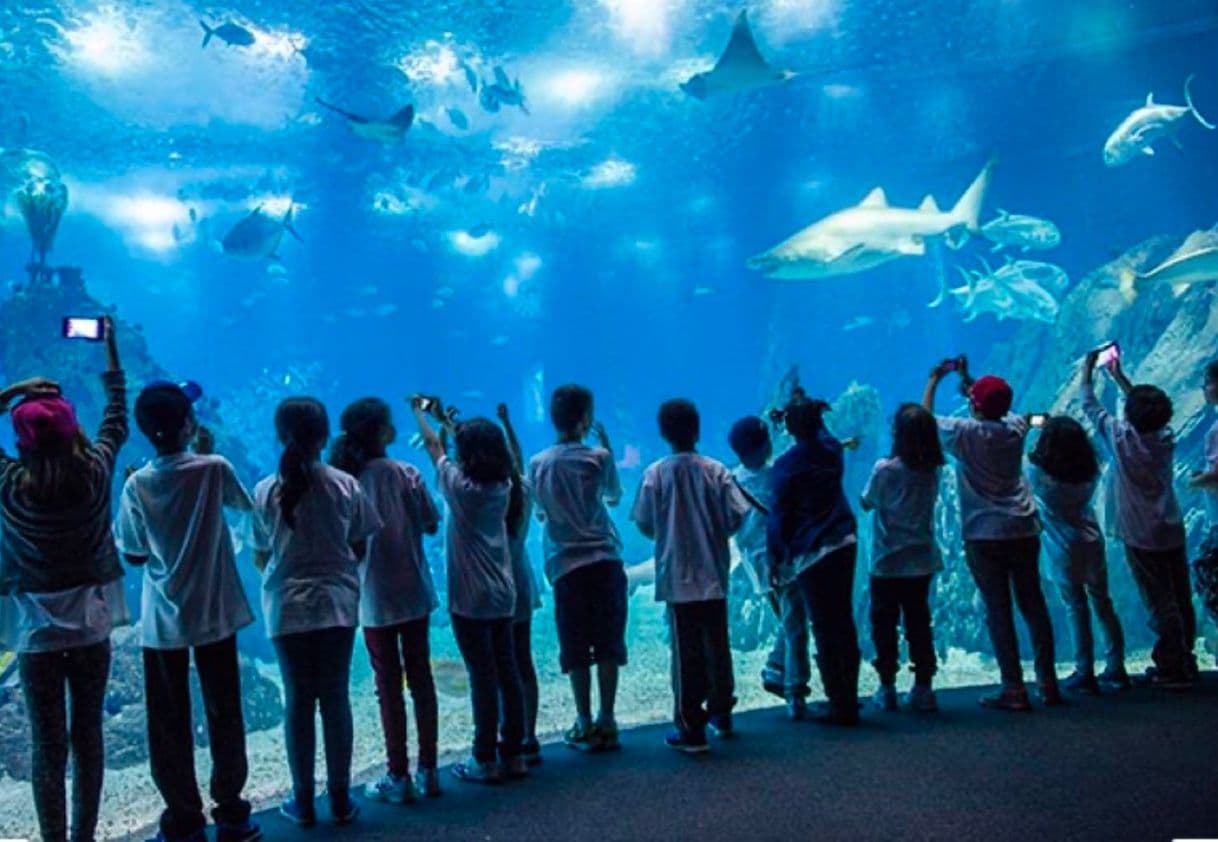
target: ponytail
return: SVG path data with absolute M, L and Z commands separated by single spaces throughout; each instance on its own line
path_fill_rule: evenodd
M 284 447 L 279 464 L 279 476 L 278 501 L 286 524 L 294 529 L 296 525 L 295 511 L 313 482 L 313 465 L 317 460 L 329 434 L 328 418 L 323 404 L 313 398 L 289 398 L 281 403 L 276 412 L 275 422 L 278 435 Z

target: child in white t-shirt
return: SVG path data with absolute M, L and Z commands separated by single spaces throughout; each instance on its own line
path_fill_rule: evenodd
M 739 529 L 750 507 L 726 466 L 694 451 L 700 435 L 700 419 L 694 404 L 685 400 L 670 400 L 659 411 L 659 430 L 674 452 L 646 469 L 631 516 L 642 533 L 655 541 L 655 600 L 668 603 L 672 647 L 676 729 L 665 740 L 670 747 L 688 754 L 709 751 L 706 733 L 708 723 L 721 738 L 731 736 L 734 683 L 727 614 L 728 577 L 730 562 L 729 538 Z
M 373 800 L 412 804 L 418 791 L 432 798 L 440 793 L 437 770 L 438 734 L 438 705 L 431 665 L 429 630 L 431 613 L 438 605 L 430 568 L 423 549 L 423 536 L 438 532 L 439 516 L 420 472 L 414 466 L 388 458 L 386 449 L 397 438 L 388 404 L 377 398 L 363 398 L 346 407 L 340 419 L 342 432 L 331 448 L 331 465 L 356 477 L 384 526 L 370 538 L 361 568 L 360 624 L 373 670 L 387 757 L 387 773 L 366 787 L 365 796 Z M 411 694 L 419 746 L 417 775 L 413 783 L 410 776 L 406 716 L 403 689 L 404 678 Z
M 939 489 L 939 470 L 945 462 L 934 416 L 919 404 L 908 403 L 901 406 L 893 419 L 893 455 L 877 462 L 861 498 L 862 509 L 874 513 L 872 561 L 870 584 L 870 621 L 880 687 L 875 696 L 875 706 L 888 711 L 897 710 L 896 676 L 899 668 L 898 621 L 902 620 L 915 676 L 914 684 L 906 699 L 911 710 L 930 713 L 938 708 L 931 684 L 936 664 L 929 598 L 934 572 L 944 569 L 932 522 Z
M 294 795 L 280 807 L 281 816 L 300 826 L 312 826 L 316 820 L 314 805 L 315 718 L 319 708 L 325 733 L 327 784 L 332 818 L 341 825 L 354 821 L 360 810 L 350 794 L 353 729 L 349 692 L 350 668 L 360 605 L 360 565 L 368 540 L 382 525 L 357 479 L 319 461 L 330 432 L 325 406 L 313 398 L 289 398 L 276 409 L 275 426 L 284 449 L 277 473 L 263 479 L 255 488 L 253 541 L 256 564 L 263 573 L 262 602 L 268 633 L 277 653 L 285 694 L 285 742 Z
M 228 842 L 260 839 L 259 826 L 250 820 L 251 803 L 241 797 L 248 773 L 236 633 L 255 619 L 238 575 L 232 539 L 223 508 L 249 513 L 254 503 L 227 460 L 211 453 L 211 436 L 196 420 L 192 405 L 202 394 L 197 385 L 156 382 L 143 389 L 135 402 L 134 413 L 138 426 L 156 450 L 156 459 L 130 476 L 124 485 L 115 532 L 117 545 L 128 561 L 144 569 L 141 619 L 149 752 L 152 776 L 166 804 L 160 820 L 160 839 L 184 839 L 203 832 L 206 822 L 193 764 L 194 736 L 188 680 L 192 653 L 206 708 L 213 770 L 211 792 L 217 803 L 214 813 L 219 839 Z

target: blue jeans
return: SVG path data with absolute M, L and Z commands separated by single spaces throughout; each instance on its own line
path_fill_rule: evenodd
M 332 802 L 342 803 L 349 794 L 353 738 L 353 727 L 349 693 L 349 684 L 355 629 L 348 627 L 335 627 L 283 636 L 273 639 L 279 662 L 285 693 L 285 742 L 295 799 L 305 810 L 313 807 L 315 790 L 314 769 L 316 749 L 315 715 L 319 707 L 323 725 L 328 789 Z
M 774 590 L 781 626 L 767 660 L 765 671 L 775 677 L 781 676 L 786 699 L 805 698 L 810 694 L 809 682 L 811 669 L 809 653 L 810 644 L 809 623 L 805 601 L 798 587 L 794 583 Z

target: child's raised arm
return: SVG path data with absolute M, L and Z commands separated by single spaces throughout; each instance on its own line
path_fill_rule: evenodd
M 512 456 L 516 472 L 522 476 L 524 472 L 523 453 L 513 426 L 511 422 L 508 407 L 504 402 L 497 405 L 497 415 L 504 429 L 510 452 Z

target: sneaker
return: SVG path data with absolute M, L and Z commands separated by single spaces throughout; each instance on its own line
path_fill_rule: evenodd
M 1023 686 L 1018 688 L 1004 688 L 997 693 L 979 698 L 978 703 L 983 707 L 1018 712 L 1026 712 L 1032 709 L 1027 692 Z
M 696 734 L 680 729 L 674 729 L 666 738 L 665 742 L 669 747 L 686 754 L 698 754 L 710 752 L 710 748 L 704 732 Z
M 1110 689 L 1119 690 L 1129 689 L 1132 685 L 1131 679 L 1124 667 L 1122 666 L 1118 668 L 1109 668 L 1104 670 L 1097 678 L 1099 684 Z
M 543 761 L 540 744 L 536 737 L 523 742 L 521 754 L 525 759 L 528 766 L 539 766 Z
M 357 802 L 347 794 L 337 795 L 331 794 L 330 800 L 331 806 L 331 817 L 337 825 L 346 825 L 351 823 L 360 815 L 360 808 Z
M 414 787 L 417 793 L 420 793 L 426 797 L 433 798 L 440 796 L 442 792 L 440 785 L 438 771 L 436 768 L 424 768 L 420 767 L 416 772 L 414 780 Z
M 1195 683 L 1187 673 L 1179 674 L 1166 673 L 1156 667 L 1152 666 L 1147 668 L 1144 674 L 1135 680 L 1138 685 L 1153 687 L 1158 689 L 1177 690 L 1191 689 Z
M 279 806 L 279 812 L 282 817 L 299 827 L 311 827 L 316 824 L 316 816 L 313 806 L 305 807 L 294 798 L 290 798 Z
M 762 669 L 760 673 L 763 689 L 767 692 L 777 696 L 781 698 L 785 697 L 785 684 L 783 671 L 767 666 Z
M 1058 682 L 1050 684 L 1040 684 L 1038 687 L 1038 697 L 1042 705 L 1047 706 L 1068 706 L 1071 704 L 1062 694 Z
M 934 690 L 928 685 L 915 684 L 906 695 L 905 700 L 906 707 L 911 711 L 919 713 L 933 713 L 939 710 Z
M 508 779 L 522 779 L 527 777 L 529 773 L 529 768 L 526 758 L 522 755 L 516 755 L 507 759 L 502 763 L 503 773 Z
M 255 821 L 248 820 L 238 823 L 218 823 L 216 838 L 217 842 L 258 842 L 264 837 L 260 827 Z
M 806 719 L 808 714 L 807 701 L 802 697 L 797 696 L 787 700 L 786 705 L 787 717 L 793 721 L 800 721 Z
M 616 721 L 599 721 L 594 725 L 595 735 L 595 744 L 593 750 L 601 752 L 614 751 L 621 748 L 619 731 Z
M 592 723 L 577 719 L 573 726 L 564 733 L 564 742 L 569 747 L 581 751 L 589 751 L 594 749 L 596 742 L 596 729 Z
M 887 712 L 895 712 L 899 710 L 898 696 L 895 685 L 881 685 L 877 690 L 873 697 L 872 702 L 877 709 Z
M 709 718 L 708 726 L 711 733 L 719 739 L 732 739 L 735 735 L 731 713 L 714 715 Z
M 1085 673 L 1076 671 L 1061 681 L 1061 688 L 1069 692 L 1090 695 L 1099 695 L 1100 691 L 1099 681 L 1093 673 Z
M 263 837 L 263 833 L 259 825 L 253 821 L 248 819 L 239 823 L 221 823 L 217 825 L 217 842 L 259 842 Z
M 460 780 L 471 783 L 496 784 L 502 782 L 502 773 L 497 763 L 493 762 L 481 763 L 471 756 L 466 760 L 455 764 L 452 768 L 452 774 Z
M 413 784 L 408 775 L 396 776 L 391 773 L 386 773 L 382 777 L 366 786 L 364 792 L 366 798 L 371 801 L 399 804 L 412 804 L 417 800 Z

